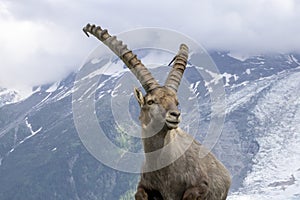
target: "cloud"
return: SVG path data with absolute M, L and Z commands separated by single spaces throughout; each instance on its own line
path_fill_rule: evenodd
M 16 18 L 11 12 L 2 5 L 1 4 L 0 22 L 1 26 L 0 41 L 1 45 L 0 50 L 0 58 L 1 62 L 0 69 L 0 84 L 16 87 L 19 85 L 25 85 L 32 86 L 53 81 L 66 75 L 72 70 L 78 68 L 84 56 L 83 54 L 80 58 L 81 53 L 80 48 L 76 43 L 79 33 L 69 32 L 68 27 L 51 20 L 38 20 L 40 19 L 32 20 L 25 17 L 21 19 Z M 81 33 L 80 29 L 77 31 Z
M 82 34 L 81 29 L 88 22 L 95 23 L 107 28 L 114 34 L 131 29 L 141 27 L 163 27 L 181 32 L 193 38 L 207 49 L 228 50 L 248 54 L 276 52 L 290 52 L 295 51 L 300 52 L 300 2 L 293 0 L 222 0 L 195 0 L 177 1 L 173 0 L 155 1 L 147 1 L 131 0 L 125 1 L 107 0 L 95 1 L 97 0 L 75 1 L 68 0 L 14 1 L 3 0 L 0 4 L 0 24 L 1 28 L 0 37 L 0 72 L 0 85 L 11 87 L 24 86 L 30 86 L 58 80 L 70 72 L 79 68 L 81 63 L 90 51 L 98 45 L 94 40 L 88 39 Z

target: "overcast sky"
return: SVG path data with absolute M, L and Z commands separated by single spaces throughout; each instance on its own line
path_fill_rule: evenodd
M 107 0 L 0 0 L 0 86 L 20 88 L 41 84 L 58 80 L 67 75 L 70 71 L 78 69 L 86 56 L 98 45 L 96 40 L 88 39 L 80 29 L 89 22 L 97 24 L 109 29 L 110 33 L 115 34 L 132 29 L 144 27 L 162 27 L 175 30 L 191 37 L 207 49 L 213 49 L 228 50 L 245 54 L 253 54 L 267 52 L 290 52 L 295 51 L 300 52 L 300 1 L 294 0 L 170 0 L 151 1 L 143 0 L 129 0 L 123 1 Z

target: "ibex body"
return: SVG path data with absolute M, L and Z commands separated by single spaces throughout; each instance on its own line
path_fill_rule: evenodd
M 120 57 L 141 83 L 147 93 L 144 97 L 142 92 L 137 89 L 134 92 L 141 108 L 140 119 L 142 126 L 142 138 L 146 158 L 141 177 L 135 197 L 135 200 L 225 200 L 230 186 L 231 179 L 228 171 L 218 160 L 199 143 L 178 127 L 180 120 L 180 112 L 178 108 L 177 90 L 182 76 L 186 66 L 188 55 L 188 47 L 182 44 L 178 53 L 174 61 L 173 67 L 168 77 L 164 86 L 160 86 L 147 69 L 136 56 L 124 45 L 114 37 L 110 36 L 107 31 L 93 25 L 88 24 L 83 30 L 92 34 L 102 41 Z M 173 157 L 177 159 L 167 165 L 162 165 L 164 160 L 172 161 Z M 164 152 L 165 146 L 168 146 L 168 150 Z M 175 155 L 180 155 L 178 159 Z M 154 155 L 153 152 L 159 152 Z

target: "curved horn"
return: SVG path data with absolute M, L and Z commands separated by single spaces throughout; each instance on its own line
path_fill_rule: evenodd
M 188 56 L 188 46 L 184 44 L 182 44 L 181 43 L 180 48 L 176 56 L 175 57 L 173 67 L 169 74 L 165 83 L 165 86 L 171 89 L 176 93 L 180 84 L 184 71 L 186 67 Z
M 88 24 L 83 28 L 83 30 L 88 37 L 88 33 L 90 33 L 100 40 L 101 41 L 113 51 L 126 65 L 137 78 L 142 85 L 146 92 L 148 92 L 160 86 L 156 80 L 154 79 L 152 75 L 132 51 L 127 48 L 127 45 L 123 44 L 122 41 L 117 40 L 116 36 L 111 36 L 106 29 L 102 30 L 101 26 L 97 26 Z

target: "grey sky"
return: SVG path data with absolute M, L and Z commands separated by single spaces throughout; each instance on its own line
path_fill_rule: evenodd
M 186 0 L 182 1 L 168 0 L 159 1 L 135 0 L 120 1 L 112 0 L 87 0 L 83 1 L 59 0 L 1 0 L 0 5 L 0 62 L 0 86 L 20 88 L 58 80 L 71 71 L 79 68 L 84 58 L 98 45 L 95 40 L 86 38 L 81 29 L 88 22 L 97 24 L 109 29 L 110 33 L 115 34 L 131 29 L 143 27 L 162 27 L 176 30 L 193 38 L 207 49 L 213 49 L 228 50 L 245 54 L 272 52 L 282 52 L 300 51 L 300 1 L 292 0 Z

